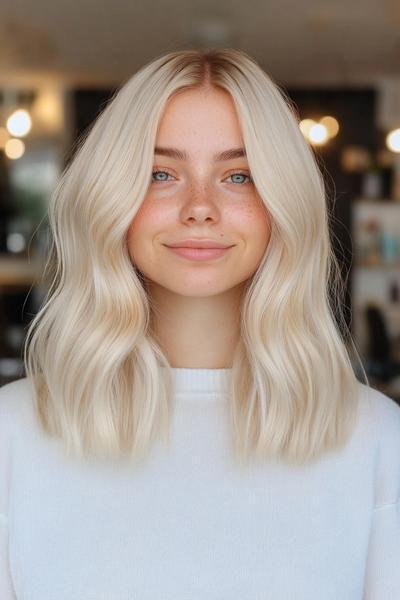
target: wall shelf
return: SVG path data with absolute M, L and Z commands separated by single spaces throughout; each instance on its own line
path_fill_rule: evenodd
M 383 199 L 370 199 L 356 198 L 352 204 L 352 233 L 354 257 L 351 270 L 352 303 L 353 307 L 352 322 L 353 337 L 362 356 L 366 357 L 369 337 L 365 313 L 366 309 L 370 304 L 378 307 L 382 314 L 395 351 L 400 348 L 400 297 L 396 290 L 400 293 L 400 202 Z M 395 378 L 393 388 L 386 386 L 387 394 L 400 399 L 400 378 Z

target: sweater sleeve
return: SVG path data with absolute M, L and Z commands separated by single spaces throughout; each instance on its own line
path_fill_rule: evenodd
M 17 600 L 12 583 L 11 579 L 8 556 L 8 529 L 7 518 L 2 514 L 0 514 L 0 598 L 3 600 Z
M 11 391 L 15 386 L 8 384 L 0 389 L 0 600 L 16 600 L 16 596 L 14 590 L 11 578 L 9 563 L 9 553 L 8 516 L 8 506 L 10 478 L 11 450 L 12 429 L 11 424 L 11 403 L 13 396 Z
M 375 389 L 374 394 L 376 400 L 375 421 L 378 442 L 376 460 L 376 475 L 375 504 L 372 516 L 366 571 L 364 593 L 364 600 L 383 600 L 400 598 L 400 450 L 400 407 L 391 399 Z
M 370 540 L 367 566 L 365 591 L 364 600 L 385 600 L 400 597 L 400 502 L 396 503 L 378 508 L 374 510 Z

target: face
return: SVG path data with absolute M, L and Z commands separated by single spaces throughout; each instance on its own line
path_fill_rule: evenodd
M 248 163 L 245 156 L 216 160 L 215 155 L 230 149 L 244 148 L 241 130 L 232 98 L 226 91 L 214 89 L 210 90 L 187 90 L 169 99 L 160 122 L 156 138 L 156 148 L 175 148 L 186 154 L 185 158 L 155 153 L 151 182 L 145 198 L 128 231 L 128 249 L 133 264 L 144 276 L 150 286 L 160 286 L 179 295 L 195 297 L 210 296 L 223 293 L 242 284 L 254 274 L 266 250 L 270 236 L 270 222 L 268 213 L 252 181 Z M 231 247 L 217 257 L 198 260 L 180 255 L 171 250 L 168 245 L 194 238 L 205 238 Z

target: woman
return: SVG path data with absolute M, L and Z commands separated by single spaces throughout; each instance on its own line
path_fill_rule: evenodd
M 237 49 L 173 51 L 143 67 L 116 94 L 85 137 L 51 199 L 48 213 L 54 241 L 51 254 L 55 275 L 46 301 L 29 328 L 25 350 L 26 377 L 3 387 L 0 392 L 1 459 L 0 466 L 1 598 L 92 600 L 162 599 L 253 600 L 374 600 L 400 597 L 399 569 L 400 410 L 393 400 L 357 380 L 331 306 L 340 303 L 338 268 L 331 249 L 323 179 L 288 99 L 251 57 Z

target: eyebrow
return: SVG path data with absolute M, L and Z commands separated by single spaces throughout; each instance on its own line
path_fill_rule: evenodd
M 185 161 L 189 158 L 188 154 L 184 151 L 180 150 L 176 148 L 166 147 L 155 147 L 154 152 L 155 155 L 161 155 L 169 157 L 175 159 Z M 246 152 L 244 148 L 232 148 L 216 154 L 213 158 L 216 161 L 224 161 L 242 157 L 246 157 Z

